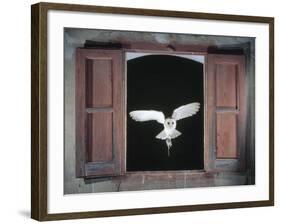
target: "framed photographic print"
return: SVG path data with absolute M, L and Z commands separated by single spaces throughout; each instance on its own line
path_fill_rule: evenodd
M 274 103 L 274 18 L 187 12 L 48 3 L 39 3 L 32 6 L 32 218 L 42 221 L 49 220 L 146 214 L 264 206 L 274 205 Z

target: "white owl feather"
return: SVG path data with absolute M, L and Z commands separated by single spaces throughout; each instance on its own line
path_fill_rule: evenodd
M 129 113 L 133 120 L 134 119 L 136 121 L 141 121 L 139 122 L 145 121 L 149 121 L 154 120 L 158 122 L 159 123 L 164 124 L 165 118 L 163 112 L 161 112 L 153 110 L 136 110 L 138 111 L 133 111 Z
M 181 106 L 177 108 L 173 111 L 172 118 L 176 120 L 180 120 L 184 118 L 186 118 L 195 114 L 199 111 L 200 105 L 200 103 L 194 102 L 196 103 L 192 103 L 185 105 Z

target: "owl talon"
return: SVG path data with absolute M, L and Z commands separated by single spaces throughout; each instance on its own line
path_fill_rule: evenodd
M 170 156 L 170 149 L 172 145 L 172 143 L 171 139 L 168 138 L 167 137 L 166 142 L 168 149 L 168 156 Z

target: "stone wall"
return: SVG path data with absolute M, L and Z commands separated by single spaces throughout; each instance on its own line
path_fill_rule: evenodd
M 254 160 L 254 128 L 254 59 L 255 51 L 253 38 L 198 35 L 168 34 L 164 33 L 150 33 L 117 31 L 95 30 L 83 29 L 65 28 L 64 33 L 64 97 L 65 107 L 64 122 L 65 126 L 64 138 L 64 153 L 65 157 L 64 166 L 64 194 L 119 191 L 132 190 L 156 189 L 213 186 L 252 184 L 254 183 L 254 169 L 255 165 Z M 247 145 L 248 151 L 247 160 L 250 165 L 249 170 L 250 175 L 233 173 L 223 174 L 215 174 L 208 177 L 198 173 L 196 179 L 191 175 L 173 176 L 164 178 L 163 181 L 154 181 L 153 176 L 136 174 L 129 177 L 117 178 L 112 179 L 86 180 L 75 177 L 75 49 L 79 47 L 83 47 L 86 40 L 102 42 L 144 42 L 155 44 L 167 44 L 174 43 L 190 45 L 206 45 L 206 44 L 220 47 L 231 46 L 243 48 L 246 55 L 246 76 L 248 93 L 247 96 L 249 102 L 247 120 Z M 198 178 L 198 174 L 202 176 L 202 178 Z

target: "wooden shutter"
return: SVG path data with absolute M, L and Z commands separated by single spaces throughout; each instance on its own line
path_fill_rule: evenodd
M 78 177 L 94 177 L 113 176 L 121 174 L 124 170 L 124 130 L 125 125 L 124 120 L 124 89 L 123 54 L 121 50 L 80 49 L 76 49 L 76 54 L 76 138 L 76 172 Z
M 206 136 L 208 151 L 208 162 L 207 169 L 223 170 L 228 171 L 240 171 L 245 169 L 245 165 L 246 113 L 246 104 L 245 67 L 244 56 L 240 55 L 208 55 L 207 58 L 206 91 L 207 109 L 206 132 Z

